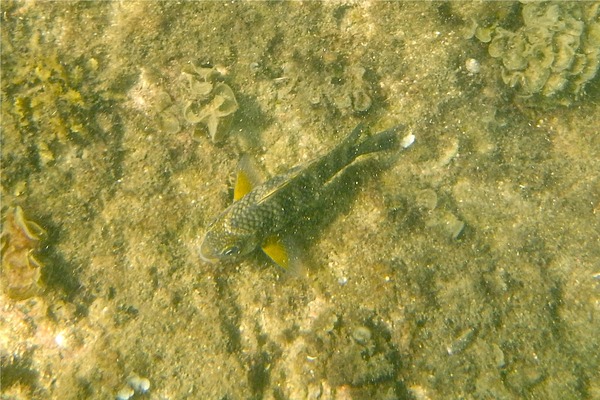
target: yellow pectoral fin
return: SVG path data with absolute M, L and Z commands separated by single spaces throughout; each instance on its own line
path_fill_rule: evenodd
M 289 257 L 288 252 L 282 242 L 280 237 L 276 236 L 269 236 L 262 245 L 262 249 L 266 255 L 270 257 L 276 264 L 286 270 L 289 268 Z

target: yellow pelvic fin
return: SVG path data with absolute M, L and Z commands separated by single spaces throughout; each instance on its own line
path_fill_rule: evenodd
M 267 238 L 266 239 L 262 246 L 262 249 L 266 255 L 270 257 L 276 264 L 286 270 L 288 270 L 289 266 L 289 257 L 288 252 L 281 240 L 279 236 L 274 235 Z

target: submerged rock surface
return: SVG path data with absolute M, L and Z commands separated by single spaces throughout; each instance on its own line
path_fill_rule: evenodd
M 327 399 L 498 398 L 590 399 L 599 398 L 597 337 L 599 329 L 599 220 L 600 122 L 598 77 L 582 81 L 576 96 L 571 96 L 583 74 L 574 69 L 592 32 L 589 20 L 576 18 L 575 10 L 595 3 L 560 4 L 561 17 L 552 20 L 553 3 L 541 3 L 531 17 L 563 22 L 543 44 L 564 45 L 563 51 L 553 47 L 549 79 L 526 90 L 535 107 L 518 100 L 519 88 L 506 86 L 500 74 L 526 73 L 531 62 L 549 63 L 544 57 L 511 60 L 499 27 L 477 35 L 486 41 L 465 39 L 462 33 L 474 19 L 484 28 L 500 21 L 514 45 L 535 32 L 522 17 L 530 6 L 517 2 L 440 3 L 436 2 L 17 2 L 2 3 L 2 221 L 19 206 L 48 233 L 42 241 L 28 243 L 40 250 L 39 292 L 23 300 L 0 294 L 1 397 L 14 399 L 107 399 L 120 397 L 159 399 Z M 268 177 L 309 160 L 336 145 L 360 121 L 374 132 L 403 123 L 416 140 L 408 149 L 361 161 L 336 179 L 333 192 L 323 196 L 324 206 L 298 222 L 296 242 L 306 267 L 301 274 L 288 276 L 257 254 L 235 265 L 212 266 L 199 262 L 198 246 L 209 220 L 230 203 L 231 180 L 241 157 L 248 153 Z M 219 144 L 195 128 L 208 122 L 203 106 L 217 113 L 232 111 L 231 133 Z M 569 96 L 572 106 L 550 108 L 542 99 L 552 77 L 567 72 L 568 83 L 550 97 Z M 567 15 L 584 24 L 577 48 L 566 30 L 580 29 Z M 206 80 L 190 66 L 219 71 Z M 186 114 L 196 124 L 184 121 L 185 103 L 202 98 Z M 492 41 L 497 40 L 500 58 L 488 54 Z M 222 85 L 232 88 L 238 109 L 234 113 L 230 93 Z M 535 31 L 546 39 L 546 24 Z

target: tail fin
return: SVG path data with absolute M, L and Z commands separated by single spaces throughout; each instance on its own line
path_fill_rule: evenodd
M 363 141 L 359 143 L 354 147 L 355 157 L 357 157 L 366 154 L 382 151 L 390 150 L 398 146 L 400 140 L 397 133 L 404 128 L 404 125 L 397 125 L 389 129 L 370 136 Z M 362 132 L 362 127 L 361 129 L 358 133 Z M 356 130 L 358 130 L 358 126 Z
M 359 124 L 346 138 L 346 139 L 326 155 L 317 160 L 312 167 L 319 173 L 316 175 L 323 179 L 328 180 L 345 167 L 352 163 L 358 157 L 362 155 L 392 149 L 400 142 L 397 132 L 404 127 L 400 125 L 374 135 L 368 136 L 363 124 Z

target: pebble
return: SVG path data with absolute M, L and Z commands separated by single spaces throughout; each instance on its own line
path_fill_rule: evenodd
M 362 90 L 357 90 L 352 93 L 352 100 L 353 108 L 355 112 L 362 113 L 366 112 L 370 109 L 372 104 L 372 100 L 370 96 L 366 92 Z
M 134 374 L 128 379 L 128 383 L 131 388 L 136 392 L 141 393 L 146 393 L 150 388 L 150 382 L 147 378 L 139 377 L 138 375 Z
M 480 72 L 481 68 L 480 64 L 477 60 L 473 58 L 466 59 L 465 66 L 468 72 L 472 74 L 476 74 Z
M 134 395 L 134 391 L 131 387 L 127 386 L 124 386 L 124 387 L 120 389 L 116 396 L 116 400 L 129 400 Z

